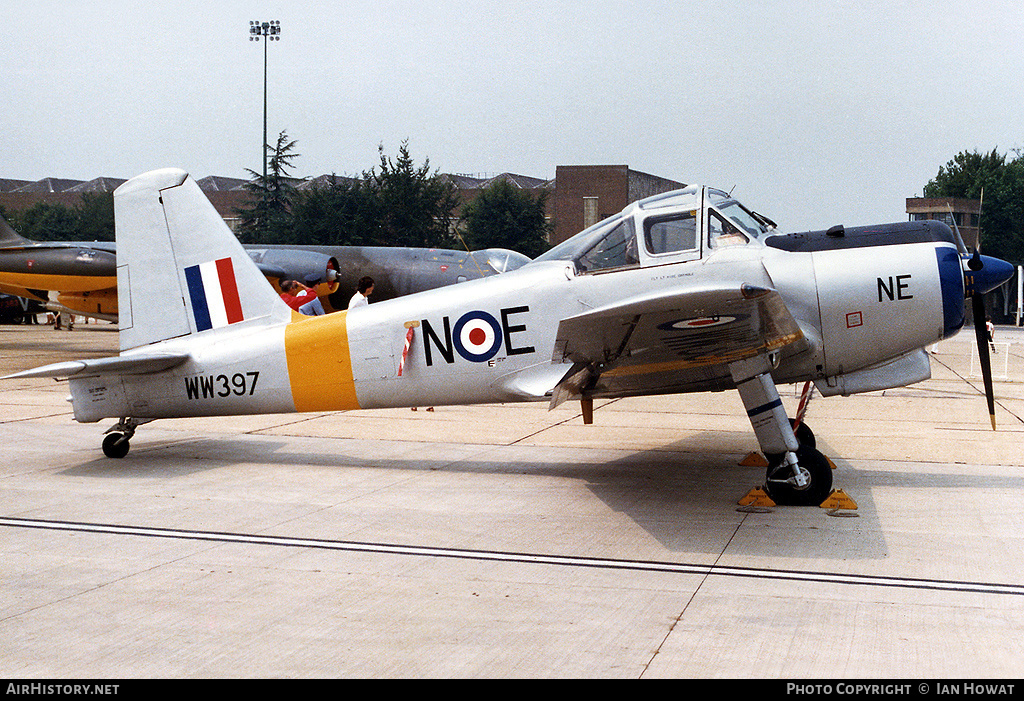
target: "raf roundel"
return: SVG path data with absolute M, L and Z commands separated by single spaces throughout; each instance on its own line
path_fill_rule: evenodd
M 500 325 L 494 317 L 483 311 L 473 311 L 464 315 L 457 321 L 453 330 L 453 339 L 455 348 L 461 357 L 469 361 L 476 362 L 484 362 L 494 357 L 499 350 L 502 342 L 502 333 Z
M 666 331 L 681 330 L 685 331 L 690 330 L 697 330 L 711 327 L 724 326 L 748 317 L 745 315 L 718 315 L 714 316 L 683 319 L 664 323 L 659 325 L 658 328 Z

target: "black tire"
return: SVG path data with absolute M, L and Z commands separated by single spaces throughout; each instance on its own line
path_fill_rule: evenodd
M 119 459 L 125 457 L 129 451 L 130 446 L 128 438 L 123 438 L 123 434 L 115 432 L 107 435 L 102 442 L 102 448 L 104 453 L 107 457 Z
M 791 426 L 795 426 L 794 430 L 794 434 L 798 441 L 799 445 L 808 447 L 813 449 L 816 448 L 816 439 L 808 424 L 801 422 L 798 426 L 795 419 L 790 419 Z M 770 465 L 777 465 L 782 461 L 783 455 L 778 453 L 770 453 L 765 456 Z
M 799 444 L 812 448 L 816 448 L 816 439 L 810 427 L 806 423 L 802 422 L 794 427 L 794 432 Z M 795 419 L 790 419 L 791 425 L 795 425 Z
M 817 450 L 802 444 L 796 452 L 799 465 L 808 471 L 810 481 L 806 487 L 799 489 L 791 484 L 772 481 L 771 476 L 782 461 L 781 457 L 770 462 L 766 476 L 765 492 L 777 505 L 808 506 L 819 506 L 832 492 L 832 470 L 827 458 Z

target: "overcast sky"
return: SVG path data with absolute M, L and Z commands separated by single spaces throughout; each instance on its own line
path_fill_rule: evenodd
M 1020 0 L 821 1 L 689 0 L 685 2 L 516 0 L 470 2 L 213 0 L 191 1 L 1 0 L 5 27 L 0 69 L 4 106 L 0 179 L 128 177 L 156 168 L 176 165 L 196 176 L 247 177 L 245 169 L 261 170 L 264 43 L 249 41 L 249 20 L 280 20 L 282 39 L 269 45 L 269 129 L 271 142 L 281 129 L 298 142 L 294 175 L 357 174 L 376 165 L 378 143 L 392 156 L 407 138 L 413 158 L 445 173 L 508 173 L 553 178 L 557 164 L 622 164 L 653 175 L 725 188 L 790 231 L 906 220 L 905 205 L 959 151 L 1024 148 L 1024 7 Z

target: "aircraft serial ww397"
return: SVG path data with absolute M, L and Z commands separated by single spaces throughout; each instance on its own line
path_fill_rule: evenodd
M 102 442 L 107 456 L 124 457 L 138 425 L 160 418 L 509 402 L 582 400 L 584 420 L 589 423 L 595 398 L 738 389 L 762 452 L 769 458 L 765 489 L 778 504 L 818 504 L 831 493 L 831 468 L 807 429 L 794 431 L 775 385 L 812 381 L 823 395 L 849 394 L 911 384 L 931 376 L 926 345 L 955 334 L 964 323 L 964 295 L 976 299 L 1009 278 L 1013 268 L 999 259 L 969 255 L 946 224 L 927 221 L 773 236 L 773 224 L 719 190 L 696 186 L 640 200 L 514 271 L 323 316 L 299 317 L 283 303 L 186 171 L 167 169 L 145 173 L 123 184 L 115 193 L 120 356 L 58 363 L 8 376 L 68 378 L 75 419 L 81 423 L 118 418 Z M 990 414 L 994 414 L 990 375 L 987 382 Z

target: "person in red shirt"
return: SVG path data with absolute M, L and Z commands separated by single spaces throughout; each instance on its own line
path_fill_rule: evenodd
M 294 310 L 307 315 L 323 315 L 325 312 L 316 292 L 312 289 L 294 280 L 281 280 L 281 298 Z

